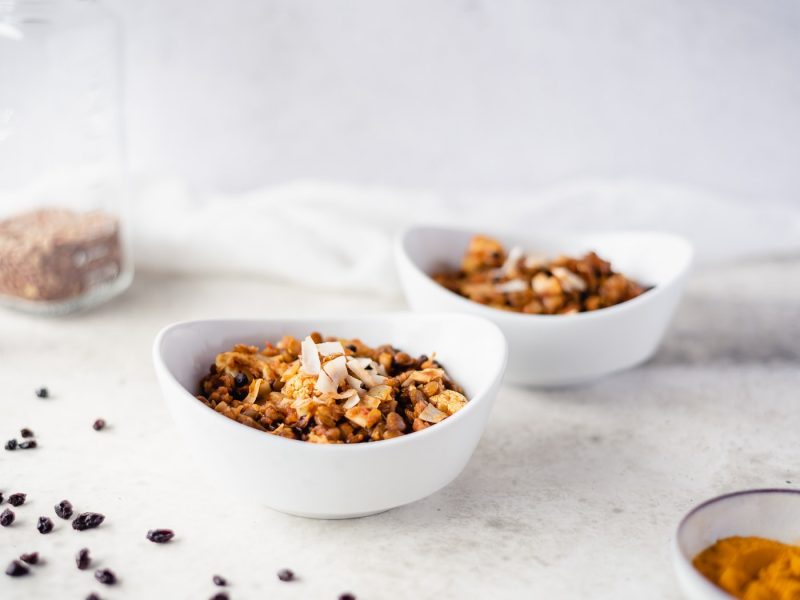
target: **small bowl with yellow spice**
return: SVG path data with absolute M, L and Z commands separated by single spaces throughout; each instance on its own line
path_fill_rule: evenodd
M 716 497 L 697 506 L 684 517 L 679 526 L 673 541 L 673 560 L 679 583 L 687 598 L 694 600 L 728 600 L 735 598 L 746 600 L 800 600 L 800 490 L 782 489 L 761 489 L 736 492 Z

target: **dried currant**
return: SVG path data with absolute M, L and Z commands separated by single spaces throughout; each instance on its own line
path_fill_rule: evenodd
M 248 384 L 248 379 L 246 375 L 240 372 L 235 376 L 234 381 L 235 386 L 240 387 L 242 387 Z
M 42 534 L 47 534 L 53 531 L 53 523 L 51 519 L 45 516 L 40 516 L 37 522 L 37 530 Z
M 75 559 L 76 563 L 78 569 L 83 570 L 87 569 L 89 566 L 91 561 L 90 554 L 88 548 L 81 548 L 76 555 Z
M 101 600 L 100 596 L 97 594 L 93 592 L 88 595 L 85 600 Z
M 21 505 L 25 503 L 26 498 L 26 494 L 22 493 L 14 493 L 9 496 L 8 500 L 9 504 L 16 507 Z
M 149 541 L 160 544 L 169 542 L 174 536 L 174 532 L 169 529 L 156 529 L 147 531 L 146 537 Z
M 79 531 L 96 528 L 104 521 L 105 517 L 104 515 L 97 513 L 89 512 L 82 513 L 72 521 L 72 528 Z
M 282 581 L 287 582 L 295 580 L 295 575 L 293 571 L 289 569 L 282 569 L 277 572 L 277 577 Z
M 229 597 L 227 593 L 223 592 L 219 592 L 210 598 L 210 600 L 229 600 Z
M 37 442 L 34 440 L 28 440 L 23 442 L 18 445 L 19 448 L 24 450 L 27 449 L 32 449 L 37 447 Z
M 49 392 L 48 388 L 44 387 L 39 387 L 41 388 L 36 389 L 35 393 L 37 397 L 42 398 L 48 398 L 49 396 Z
M 347 592 L 340 594 L 338 600 L 356 600 L 356 596 L 354 594 Z
M 112 585 L 116 583 L 117 579 L 115 574 L 109 569 L 100 569 L 94 572 L 95 579 L 99 582 L 108 585 Z
M 16 439 L 11 439 L 6 442 L 5 446 L 5 450 L 7 450 L 12 451 L 17 449 L 18 444 Z
M 30 438 L 34 436 L 34 433 L 28 428 L 22 428 L 20 432 L 21 437 L 24 438 Z
M 218 575 L 214 575 L 212 578 L 213 583 L 218 586 L 226 586 L 227 584 L 227 580 L 222 577 Z
M 25 553 L 20 556 L 20 560 L 28 564 L 34 565 L 38 563 L 39 559 L 38 552 L 33 552 L 31 553 Z
M 107 422 L 103 419 L 98 419 L 96 420 L 95 420 L 92 426 L 95 431 L 99 431 L 105 428 Z
M 21 562 L 14 560 L 8 566 L 5 571 L 6 574 L 12 577 L 16 577 L 25 575 L 29 573 L 29 568 Z
M 0 526 L 6 527 L 10 525 L 14 522 L 15 516 L 14 512 L 9 509 L 5 509 L 0 515 Z
M 71 503 L 67 500 L 63 500 L 54 506 L 54 510 L 57 516 L 63 519 L 70 519 L 73 515 L 73 507 Z

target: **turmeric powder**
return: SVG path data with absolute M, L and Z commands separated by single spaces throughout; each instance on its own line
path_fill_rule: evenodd
M 757 537 L 740 537 L 736 536 L 719 540 L 696 556 L 693 561 L 694 567 L 709 580 L 736 598 L 743 600 L 800 600 L 800 547 Z

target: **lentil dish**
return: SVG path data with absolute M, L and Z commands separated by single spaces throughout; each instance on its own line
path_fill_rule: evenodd
M 630 300 L 650 289 L 612 270 L 610 263 L 592 251 L 579 258 L 559 256 L 551 260 L 539 255 L 526 254 L 517 246 L 507 252 L 497 240 L 477 234 L 471 239 L 459 269 L 434 273 L 432 278 L 447 289 L 473 301 L 498 309 L 529 314 L 560 315 L 598 310 Z
M 227 417 L 259 430 L 287 438 L 317 443 L 358 443 L 390 439 L 421 430 L 436 424 L 463 408 L 468 403 L 462 389 L 449 376 L 434 356 L 414 357 L 389 345 L 370 347 L 357 339 L 324 338 L 315 331 L 302 341 L 287 335 L 274 345 L 268 342 L 263 349 L 242 344 L 218 355 L 200 384 L 199 401 Z

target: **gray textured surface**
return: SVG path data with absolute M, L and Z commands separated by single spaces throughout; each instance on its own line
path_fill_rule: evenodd
M 161 326 L 173 320 L 205 317 L 376 310 L 402 307 L 401 302 L 287 289 L 276 285 L 236 280 L 175 279 L 164 275 L 141 275 L 128 295 L 94 312 L 62 320 L 40 320 L 5 312 L 0 315 L 0 372 L 4 384 L 0 405 L 0 439 L 11 438 L 22 425 L 33 428 L 42 446 L 34 452 L 0 452 L 0 491 L 30 494 L 13 527 L 0 530 L 0 564 L 25 551 L 38 550 L 46 561 L 24 580 L 0 576 L 0 598 L 81 598 L 100 587 L 89 573 L 76 570 L 71 556 L 80 547 L 89 546 L 99 565 L 116 570 L 122 583 L 102 592 L 104 598 L 203 598 L 212 596 L 211 576 L 218 572 L 231 580 L 231 598 L 331 599 L 350 589 L 362 600 L 397 598 L 679 598 L 670 563 L 669 540 L 679 518 L 696 502 L 722 492 L 757 486 L 794 486 L 800 482 L 796 445 L 800 416 L 796 410 L 800 369 L 800 260 L 784 260 L 697 272 L 662 349 L 648 365 L 583 387 L 548 391 L 503 387 L 484 438 L 466 471 L 448 488 L 421 502 L 370 518 L 338 522 L 303 520 L 262 509 L 206 484 L 175 435 L 153 379 L 149 353 L 152 337 Z M 79 533 L 57 518 L 55 532 L 45 537 L 35 532 L 35 519 L 66 497 L 80 510 L 103 511 L 109 519 L 99 530 Z M 162 547 L 147 542 L 143 535 L 151 527 L 173 527 L 177 540 Z M 280 567 L 294 568 L 301 581 L 284 585 L 273 576 Z M 49 386 L 54 397 L 39 401 L 31 391 L 41 383 Z M 91 422 L 102 415 L 111 425 L 103 432 L 92 431 Z

